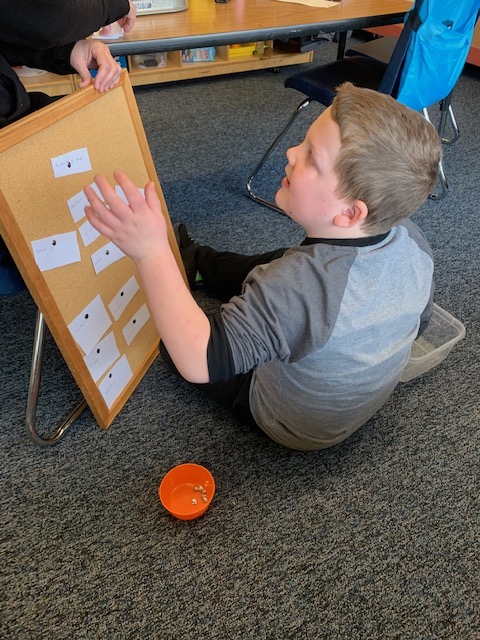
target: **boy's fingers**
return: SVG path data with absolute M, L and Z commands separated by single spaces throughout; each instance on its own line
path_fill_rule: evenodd
M 122 189 L 125 195 L 133 210 L 142 207 L 145 203 L 145 199 L 142 195 L 137 187 L 126 175 L 126 174 L 119 170 L 118 170 L 113 173 L 114 178 Z
M 94 177 L 94 181 L 101 193 L 101 197 L 99 198 L 96 192 L 92 188 L 93 196 L 91 203 L 95 213 L 100 213 L 104 219 L 112 222 L 114 218 L 122 218 L 129 210 L 128 206 L 123 201 L 117 194 L 108 181 L 103 175 L 98 174 Z M 89 192 L 86 191 L 88 197 Z
M 108 224 L 110 229 L 114 223 L 116 216 L 100 197 L 97 194 L 91 186 L 85 186 L 84 191 L 90 204 L 90 207 L 85 207 L 85 211 L 90 208 L 92 217 L 94 217 L 98 220 L 101 220 L 103 224 Z
M 110 237 L 111 229 L 102 219 L 102 216 L 95 212 L 91 206 L 85 206 L 85 212 L 88 220 L 97 231 L 106 237 Z
M 152 208 L 158 207 L 160 210 L 160 202 L 155 186 L 153 182 L 149 182 L 145 187 L 145 199 L 149 207 Z
M 94 181 L 101 192 L 104 198 L 107 203 L 112 197 L 116 197 L 116 194 L 114 190 L 111 186 L 107 179 L 101 174 L 97 174 L 94 178 Z

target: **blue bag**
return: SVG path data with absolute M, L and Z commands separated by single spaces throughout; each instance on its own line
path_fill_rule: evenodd
M 420 110 L 445 98 L 453 89 L 462 71 L 469 52 L 480 5 L 480 0 L 424 0 L 419 9 L 420 25 L 413 33 L 408 47 L 398 89 L 397 100 L 416 110 Z

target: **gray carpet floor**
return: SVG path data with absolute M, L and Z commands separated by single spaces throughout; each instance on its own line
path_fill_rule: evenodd
M 101 431 L 87 409 L 61 443 L 47 450 L 34 446 L 25 433 L 25 407 L 36 309 L 27 291 L 0 301 L 0 396 L 1 488 L 0 637 L 10 640 L 133 639 L 211 640 L 358 639 L 473 640 L 479 637 L 478 595 L 479 272 L 478 245 L 480 186 L 480 69 L 466 67 L 452 102 L 461 130 L 461 140 L 445 149 L 445 167 L 451 188 L 447 199 L 427 202 L 414 217 L 431 242 L 436 260 L 436 302 L 464 323 L 467 334 L 441 365 L 419 378 L 399 386 L 380 412 L 346 442 L 327 451 L 303 453 L 285 450 L 254 429 L 236 422 L 231 416 L 169 373 L 158 357 L 110 429 Z M 303 236 L 291 221 L 253 203 L 245 195 L 244 178 L 302 96 L 282 86 L 294 67 L 136 90 L 138 104 L 173 222 L 184 220 L 195 237 L 221 248 L 252 253 L 298 242 Z M 192 461 L 209 467 L 218 485 L 212 505 L 204 516 L 192 522 L 175 521 L 162 507 L 156 495 L 160 480 L 173 465 Z M 48 336 L 37 423 L 44 432 L 80 395 L 52 339 Z M 280 154 L 266 170 L 262 189 L 274 189 L 284 162 Z M 317 61 L 335 59 L 335 45 L 327 44 L 317 52 Z M 209 310 L 219 301 L 198 293 L 199 302 Z M 302 121 L 291 137 L 301 136 Z

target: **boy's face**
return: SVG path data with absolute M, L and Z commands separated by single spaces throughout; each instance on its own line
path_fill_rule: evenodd
M 285 170 L 286 175 L 283 179 L 275 199 L 277 206 L 284 210 L 288 216 L 302 226 L 310 237 L 322 237 L 333 236 L 338 231 L 333 224 L 335 217 L 349 206 L 347 201 L 336 195 L 338 180 L 334 170 L 334 165 L 341 147 L 340 128 L 330 115 L 330 108 L 327 108 L 311 126 L 303 142 L 287 151 L 288 163 Z

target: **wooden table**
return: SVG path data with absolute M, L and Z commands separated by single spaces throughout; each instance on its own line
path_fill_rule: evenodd
M 113 55 L 126 55 L 162 51 L 171 51 L 186 48 L 213 46 L 262 40 L 294 38 L 313 35 L 323 32 L 341 32 L 354 29 L 394 24 L 402 21 L 405 13 L 412 4 L 407 0 L 345 0 L 330 8 L 312 8 L 304 5 L 268 0 L 231 0 L 224 4 L 208 0 L 189 0 L 189 7 L 186 11 L 142 16 L 138 17 L 133 31 L 118 41 L 112 41 L 109 45 Z

